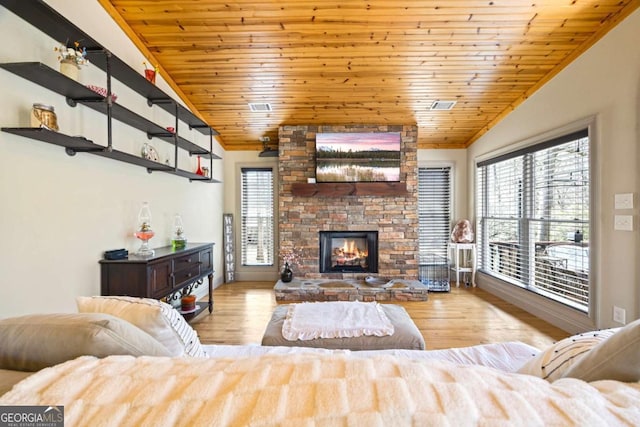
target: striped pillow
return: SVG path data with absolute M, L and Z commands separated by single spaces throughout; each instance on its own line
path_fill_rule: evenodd
M 136 326 L 155 338 L 167 348 L 172 356 L 207 357 L 195 331 L 173 307 L 163 302 L 153 299 L 122 296 L 94 296 L 92 297 L 77 297 L 77 304 L 79 312 L 107 313 L 127 321 Z
M 569 337 L 557 342 L 531 359 L 518 370 L 518 373 L 533 375 L 547 380 L 551 382 L 564 376 L 571 366 L 577 362 L 594 347 L 611 336 L 621 328 L 613 328 L 604 330 L 587 332 Z

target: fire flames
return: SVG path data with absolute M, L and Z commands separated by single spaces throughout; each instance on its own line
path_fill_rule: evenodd
M 361 260 L 366 260 L 368 253 L 367 249 L 362 249 L 358 247 L 356 240 L 350 240 L 344 239 L 343 245 L 338 247 L 333 248 L 333 260 L 334 258 L 337 265 L 359 265 Z

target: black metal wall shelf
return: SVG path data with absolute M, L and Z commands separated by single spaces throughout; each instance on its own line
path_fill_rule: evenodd
M 107 115 L 107 105 L 103 96 L 99 95 L 81 84 L 56 71 L 44 64 L 37 62 L 25 62 L 23 63 L 8 63 L 0 64 L 0 68 L 3 68 L 17 75 L 66 97 L 69 104 L 79 103 Z M 150 137 L 155 137 L 173 143 L 176 136 L 165 129 L 142 116 L 116 103 L 112 103 L 112 110 L 113 118 L 144 132 Z M 190 141 L 179 135 L 177 137 L 178 146 L 193 155 L 198 155 L 208 158 L 221 159 L 217 155 Z
M 201 176 L 191 172 L 179 169 L 124 152 L 116 150 L 109 150 L 104 146 L 96 144 L 89 140 L 83 137 L 76 137 L 63 134 L 58 132 L 43 128 L 10 128 L 4 127 L 0 129 L 5 132 L 48 143 L 64 147 L 69 155 L 74 155 L 79 152 L 85 152 L 139 166 L 146 168 L 149 172 L 158 171 L 176 175 L 195 181 L 218 183 L 221 181 Z
M 95 144 L 91 141 L 83 137 L 73 137 L 43 128 L 11 128 L 3 127 L 1 130 L 5 132 L 53 144 L 64 147 L 74 152 L 83 152 L 100 151 L 105 149 L 105 147 L 100 145 Z
M 147 99 L 148 106 L 157 105 L 177 118 L 174 133 L 117 103 L 111 102 L 81 84 L 38 62 L 4 63 L 0 67 L 6 70 L 66 97 L 67 103 L 72 106 L 81 104 L 106 115 L 108 123 L 108 146 L 97 145 L 83 137 L 73 137 L 42 128 L 2 128 L 2 131 L 65 147 L 67 153 L 86 152 L 121 161 L 146 168 L 149 172 L 158 171 L 169 173 L 196 181 L 213 183 L 220 181 L 177 168 L 178 148 L 185 150 L 191 155 L 196 155 L 213 160 L 221 158 L 211 151 L 213 147 L 213 136 L 219 133 L 194 114 L 146 79 L 138 72 L 121 60 L 42 1 L 0 0 L 0 4 L 54 39 L 67 41 L 82 40 L 82 45 L 89 51 L 91 63 L 107 73 L 107 88 L 111 87 L 111 77 L 115 78 Z M 148 138 L 157 138 L 173 144 L 175 148 L 175 165 L 171 166 L 152 161 L 124 152 L 113 149 L 111 142 L 111 119 L 115 119 L 145 133 Z M 210 149 L 208 150 L 192 142 L 179 135 L 178 120 L 187 124 L 190 128 L 210 137 Z
M 90 62 L 106 72 L 107 68 L 107 60 L 103 52 L 108 51 L 106 48 L 61 15 L 41 0 L 0 0 L 0 4 L 51 37 L 61 42 L 67 41 L 70 43 L 81 40 L 82 46 L 86 48 L 90 56 Z M 112 76 L 147 99 L 150 104 L 156 104 L 161 108 L 174 115 L 176 104 L 178 108 L 178 118 L 192 128 L 197 130 L 204 135 L 209 135 L 211 130 L 215 136 L 219 134 L 205 122 L 152 83 L 146 80 L 142 74 L 117 57 L 113 55 L 109 59 Z

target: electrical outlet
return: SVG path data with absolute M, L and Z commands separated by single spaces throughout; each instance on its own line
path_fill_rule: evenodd
M 624 325 L 626 322 L 626 310 L 620 307 L 614 306 L 613 309 L 613 321 Z

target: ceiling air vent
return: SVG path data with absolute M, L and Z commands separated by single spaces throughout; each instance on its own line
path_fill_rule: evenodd
M 272 111 L 272 106 L 268 103 L 248 103 L 249 107 L 252 112 L 267 112 Z
M 447 110 L 451 110 L 456 103 L 458 101 L 436 101 L 432 103 L 432 105 L 428 108 L 431 110 L 436 110 L 440 111 Z

